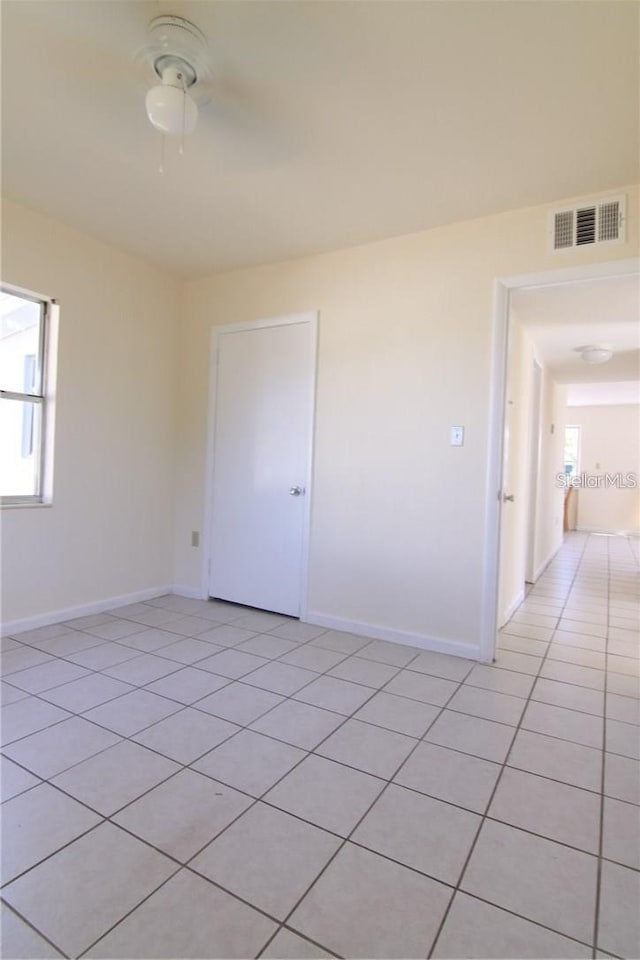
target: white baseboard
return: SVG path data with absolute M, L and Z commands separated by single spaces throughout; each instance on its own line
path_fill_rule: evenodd
M 535 571 L 533 583 L 535 584 L 546 569 L 555 557 L 563 545 L 564 539 L 556 548 L 552 549 L 546 559 L 540 563 Z
M 142 602 L 172 592 L 173 586 L 165 585 L 108 598 L 90 603 L 77 606 L 59 609 L 29 617 L 5 622 L 1 624 L 0 633 L 3 636 L 14 634 L 44 626 L 104 612 L 133 603 Z
M 327 615 L 309 610 L 304 622 L 316 625 L 399 644 L 410 645 L 424 650 L 442 653 L 474 660 L 480 660 L 480 649 L 461 642 L 442 639 L 421 634 L 413 633 Z
M 631 537 L 635 538 L 640 535 L 640 530 L 631 530 L 627 529 L 623 530 L 607 528 L 576 526 L 576 532 L 603 534 L 613 536 Z
M 175 584 L 170 588 L 170 592 L 181 597 L 192 599 L 208 599 L 207 595 L 202 593 L 201 589 L 179 584 Z
M 525 598 L 525 592 L 524 587 L 516 596 L 515 598 L 509 606 L 501 623 L 498 624 L 498 629 L 501 629 L 508 622 L 524 600 Z

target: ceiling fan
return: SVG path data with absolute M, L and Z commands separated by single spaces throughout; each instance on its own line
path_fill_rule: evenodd
M 184 153 L 184 140 L 194 132 L 200 115 L 202 133 L 199 137 L 200 145 L 210 159 L 212 142 L 215 136 L 215 162 L 219 169 L 227 163 L 234 171 L 265 168 L 280 164 L 297 146 L 296 132 L 283 123 L 276 106 L 263 89 L 234 75 L 226 68 L 224 55 L 216 45 L 214 55 L 205 35 L 193 22 L 176 15 L 161 15 L 151 20 L 147 27 L 145 38 L 132 60 L 141 71 L 144 102 L 149 123 L 160 135 L 160 172 L 165 173 L 166 144 L 177 143 L 178 153 Z
M 148 26 L 146 43 L 137 52 L 136 59 L 149 67 L 159 82 L 148 90 L 145 100 L 146 111 L 149 121 L 163 136 L 163 150 L 165 136 L 179 138 L 179 151 L 183 152 L 184 138 L 193 132 L 197 124 L 199 108 L 209 100 L 208 80 L 212 77 L 206 38 L 196 25 L 181 17 L 164 15 L 153 19 Z

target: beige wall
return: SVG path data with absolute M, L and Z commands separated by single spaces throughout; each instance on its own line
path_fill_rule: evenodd
M 482 600 L 494 278 L 638 255 L 637 190 L 628 188 L 629 212 L 627 244 L 558 256 L 547 253 L 547 207 L 523 210 L 305 259 L 226 274 L 185 284 L 181 317 L 175 582 L 195 591 L 201 587 L 202 556 L 190 544 L 190 531 L 203 529 L 209 350 L 212 326 L 315 309 L 320 311 L 315 467 L 312 494 L 309 607 L 311 613 L 352 624 L 388 629 L 413 638 L 458 643 L 473 656 L 478 651 Z M 453 448 L 448 444 L 451 424 L 465 424 L 465 447 Z
M 2 211 L 3 244 L 2 281 L 59 299 L 60 317 L 54 496 L 52 507 L 2 508 L 2 618 L 8 622 L 172 584 L 173 509 L 175 489 L 175 362 L 178 283 L 154 267 L 16 204 L 5 202 Z
M 567 423 L 581 426 L 580 455 L 579 473 L 602 477 L 606 474 L 634 473 L 640 484 L 640 405 L 617 405 L 613 406 L 569 407 L 567 411 Z M 582 530 L 640 532 L 640 486 L 621 489 L 614 486 L 580 487 L 577 492 L 577 527 Z

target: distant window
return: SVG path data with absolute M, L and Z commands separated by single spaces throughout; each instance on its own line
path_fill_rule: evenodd
M 52 438 L 51 379 L 50 371 L 53 347 L 51 323 L 51 301 L 6 287 L 0 287 L 0 497 L 2 504 L 14 505 L 47 502 L 51 495 Z
M 566 475 L 573 478 L 579 474 L 580 440 L 580 426 L 565 426 L 565 433 L 564 460 L 564 470 Z

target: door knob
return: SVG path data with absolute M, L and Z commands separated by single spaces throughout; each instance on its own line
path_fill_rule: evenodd
M 304 488 L 300 486 L 295 486 L 290 488 L 289 493 L 291 496 L 298 497 L 304 494 Z
M 514 502 L 515 498 L 515 494 L 506 495 L 508 494 L 503 494 L 503 502 Z

